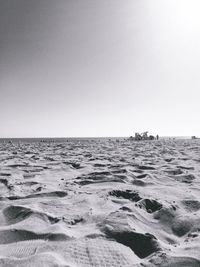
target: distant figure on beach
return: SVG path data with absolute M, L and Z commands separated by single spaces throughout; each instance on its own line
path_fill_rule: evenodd
M 147 138 L 150 140 L 154 140 L 156 138 L 152 135 L 151 135 Z
M 157 133 L 156 138 L 158 141 L 159 139 L 159 135 Z
M 135 140 L 138 141 L 142 139 L 142 137 L 139 133 L 135 133 Z
M 148 140 L 148 131 L 144 132 L 142 134 L 142 140 Z

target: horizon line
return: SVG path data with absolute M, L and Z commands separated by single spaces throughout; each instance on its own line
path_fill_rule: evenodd
M 40 136 L 36 137 L 0 137 L 0 139 L 57 139 L 55 138 L 60 139 L 65 139 L 70 138 L 68 139 L 75 138 L 129 138 L 131 135 L 127 136 L 70 136 L 66 137 L 68 136 L 63 137 L 65 136 L 57 137 L 54 136 L 50 137 L 49 136 L 43 137 L 38 137 Z M 159 137 L 187 137 L 191 137 L 194 135 L 159 135 Z

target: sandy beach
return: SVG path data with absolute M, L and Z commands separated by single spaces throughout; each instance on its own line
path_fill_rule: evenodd
M 89 266 L 129 266 L 196 267 L 200 265 L 200 140 L 172 140 L 144 141 L 138 142 L 126 140 L 97 140 L 74 140 L 63 142 L 5 142 L 0 144 L 0 266 Z

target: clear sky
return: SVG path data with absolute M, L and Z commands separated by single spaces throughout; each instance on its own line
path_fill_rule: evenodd
M 200 109 L 200 0 L 14 0 L 0 0 L 0 137 L 32 137 L 129 136 L 135 132 L 149 130 L 152 134 L 167 135 L 200 135 L 200 125 L 199 121 Z

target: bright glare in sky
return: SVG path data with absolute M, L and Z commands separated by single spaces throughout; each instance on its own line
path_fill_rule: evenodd
M 0 2 L 0 117 L 1 122 L 0 137 L 78 137 L 101 136 L 129 136 L 137 132 L 148 131 L 153 134 L 178 136 L 191 135 L 200 136 L 200 126 L 198 122 L 200 111 L 199 98 L 200 78 L 199 74 L 200 66 L 200 2 L 196 0 L 138 0 L 83 0 L 56 1 L 50 0 L 20 0 L 16 1 L 4 0 Z

